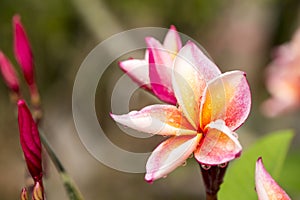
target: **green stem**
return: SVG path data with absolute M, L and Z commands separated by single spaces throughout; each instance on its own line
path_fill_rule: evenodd
M 55 166 L 60 175 L 61 178 L 64 184 L 64 186 L 68 195 L 70 200 L 84 200 L 84 199 L 82 195 L 76 185 L 72 179 L 68 174 L 60 161 L 54 152 L 53 149 L 46 138 L 42 131 L 40 131 L 40 135 L 41 141 L 45 148 L 48 154 Z

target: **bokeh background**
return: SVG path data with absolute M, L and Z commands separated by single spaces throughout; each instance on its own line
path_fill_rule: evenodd
M 224 1 L 218 0 L 207 1 L 203 0 L 178 1 L 174 0 L 147 0 L 143 1 L 133 0 L 69 0 L 63 1 L 57 0 L 45 1 L 29 0 L 25 1 L 3 0 L 0 3 L 0 49 L 6 53 L 17 67 L 12 51 L 12 29 L 11 20 L 14 13 L 19 13 L 31 42 L 35 59 L 37 80 L 42 99 L 45 116 L 42 124 L 51 144 L 68 171 L 75 180 L 86 199 L 202 199 L 204 191 L 197 163 L 190 159 L 186 166 L 178 168 L 166 178 L 149 185 L 143 180 L 144 174 L 127 174 L 104 166 L 90 155 L 80 141 L 74 126 L 72 115 L 72 88 L 76 73 L 85 57 L 98 43 L 119 32 L 138 27 L 168 27 L 173 23 L 179 31 L 185 33 L 200 43 L 223 71 L 238 69 L 245 71 L 251 87 L 253 98 L 252 112 L 245 125 L 238 131 L 241 142 L 245 149 L 262 136 L 270 131 L 289 128 L 294 129 L 296 133 L 279 181 L 293 199 L 300 199 L 300 139 L 299 110 L 280 117 L 269 119 L 260 113 L 260 105 L 269 96 L 264 86 L 265 68 L 269 62 L 272 48 L 291 39 L 292 34 L 300 24 L 300 0 L 258 0 L 248 1 L 228 0 Z M 25 167 L 19 142 L 15 106 L 10 103 L 7 87 L 0 81 L 0 200 L 18 199 L 21 188 L 25 183 L 24 179 Z M 118 145 L 131 150 L 143 152 L 151 150 L 159 143 L 160 137 L 148 143 L 124 135 L 109 117 L 111 93 L 115 82 L 123 73 L 115 61 L 106 72 L 106 78 L 100 81 L 97 93 L 96 105 L 99 122 L 110 139 Z M 47 165 L 48 177 L 45 181 L 47 199 L 68 199 L 53 164 L 49 161 Z M 137 109 L 157 101 L 144 91 L 137 91 L 131 101 L 131 108 Z M 23 87 L 24 95 L 28 97 L 27 88 Z

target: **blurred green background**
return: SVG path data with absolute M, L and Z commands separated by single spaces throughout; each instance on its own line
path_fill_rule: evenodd
M 144 174 L 128 174 L 111 169 L 103 165 L 91 156 L 81 143 L 74 127 L 71 107 L 73 82 L 81 63 L 90 51 L 100 42 L 121 31 L 139 27 L 168 27 L 173 24 L 181 31 L 201 43 L 223 72 L 228 70 L 239 69 L 246 72 L 252 90 L 253 102 L 251 115 L 243 127 L 238 130 L 241 142 L 245 149 L 263 135 L 270 131 L 287 128 L 295 129 L 296 134 L 283 169 L 282 175 L 278 181 L 294 199 L 300 199 L 300 139 L 299 110 L 284 116 L 271 119 L 264 117 L 259 110 L 261 104 L 268 96 L 264 84 L 264 69 L 270 60 L 271 51 L 274 46 L 290 40 L 292 34 L 300 24 L 299 0 L 260 0 L 248 1 L 228 0 L 224 1 L 218 0 L 207 1 L 201 0 L 180 1 L 174 0 L 147 0 L 143 1 L 133 0 L 65 0 L 40 1 L 34 0 L 21 1 L 11 0 L 1 0 L 0 5 L 0 49 L 6 53 L 17 67 L 12 51 L 12 29 L 11 20 L 14 13 L 19 13 L 31 42 L 35 60 L 37 81 L 41 94 L 45 116 L 43 125 L 50 142 L 67 169 L 75 180 L 86 199 L 203 199 L 204 190 L 197 163 L 190 159 L 187 166 L 179 168 L 172 173 L 167 178 L 150 185 L 143 180 Z M 7 89 L 4 84 L 0 83 L 0 200 L 18 199 L 19 193 L 24 184 L 24 175 L 25 167 L 19 142 L 15 107 L 10 102 Z M 115 61 L 106 73 L 108 78 L 99 83 L 96 106 L 100 122 L 106 133 L 116 144 L 129 148 L 135 146 L 139 151 L 152 150 L 158 142 L 137 144 L 141 141 L 125 137 L 108 115 L 110 111 L 110 97 L 115 79 L 123 74 Z M 53 165 L 50 161 L 47 166 L 49 173 L 45 182 L 47 199 L 68 199 Z M 143 91 L 138 91 L 131 107 L 138 108 L 156 101 Z M 25 91 L 25 97 L 29 95 Z

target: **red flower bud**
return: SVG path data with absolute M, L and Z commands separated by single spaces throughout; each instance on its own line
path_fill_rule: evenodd
M 42 177 L 41 151 L 41 143 L 37 125 L 36 124 L 33 119 L 31 113 L 26 105 L 25 101 L 23 100 L 19 100 L 18 103 L 18 118 L 20 137 L 20 141 L 21 145 L 27 165 L 27 167 L 31 175 L 35 182 L 41 181 Z
M 18 62 L 21 68 L 25 78 L 28 85 L 32 85 L 34 82 L 34 71 L 33 56 L 30 45 L 29 41 L 24 28 L 21 22 L 21 19 L 19 15 L 15 15 L 13 18 L 14 39 L 14 51 L 16 59 Z
M 0 70 L 1 72 L 5 82 L 9 89 L 16 93 L 19 93 L 19 81 L 17 75 L 13 66 L 8 58 L 4 55 L 2 51 L 0 51 Z

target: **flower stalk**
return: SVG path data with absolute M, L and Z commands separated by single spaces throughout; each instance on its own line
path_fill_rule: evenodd
M 66 171 L 64 167 L 57 156 L 56 155 L 53 149 L 48 141 L 42 131 L 40 131 L 40 135 L 41 141 L 46 150 L 48 154 L 55 166 L 60 176 L 70 200 L 82 200 L 84 199 L 81 193 L 77 187 L 73 180 Z
M 220 186 L 223 182 L 224 175 L 225 175 L 228 164 L 226 163 L 224 163 L 224 164 L 212 166 L 199 164 L 200 166 L 201 171 L 203 180 L 205 186 L 206 196 L 206 200 L 217 200 L 217 194 L 220 188 Z

